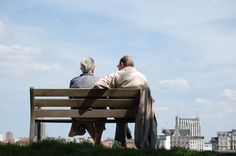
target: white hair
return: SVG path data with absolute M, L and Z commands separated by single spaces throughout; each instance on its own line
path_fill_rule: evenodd
M 83 58 L 80 62 L 80 68 L 83 73 L 88 73 L 92 71 L 92 69 L 93 71 L 95 67 L 94 62 L 94 60 L 90 57 L 87 57 Z

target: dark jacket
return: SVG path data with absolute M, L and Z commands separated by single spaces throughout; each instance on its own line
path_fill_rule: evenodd
M 70 82 L 70 88 L 93 88 L 95 83 L 97 82 L 99 78 L 93 75 L 94 74 L 84 73 L 77 77 L 73 78 Z M 82 124 L 74 118 L 72 118 L 72 123 L 71 128 L 69 134 L 70 138 L 71 137 L 78 135 L 84 135 L 86 131 L 85 132 L 85 128 L 84 124 Z M 97 130 L 102 131 L 105 129 L 105 125 L 104 124 L 96 123 L 95 122 L 95 126 Z
M 140 89 L 140 100 L 139 107 L 135 122 L 135 144 L 137 148 L 142 149 L 149 148 L 151 147 L 155 148 L 157 141 L 157 122 L 155 114 L 153 108 L 153 101 L 149 87 L 145 87 Z

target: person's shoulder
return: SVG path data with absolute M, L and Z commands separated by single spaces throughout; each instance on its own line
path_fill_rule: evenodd
M 90 76 L 92 77 L 88 78 L 94 81 L 98 81 L 100 78 L 100 77 L 93 75 Z
M 73 77 L 75 78 L 71 79 L 71 82 L 73 82 L 79 79 L 80 77 L 81 76 L 76 76 L 78 77 Z
M 71 81 L 74 80 L 75 80 L 81 77 L 79 76 L 72 78 Z
M 97 76 L 93 76 L 96 77 L 94 78 L 98 80 L 99 79 L 101 78 Z
M 98 76 L 94 75 L 89 75 L 95 78 L 100 78 Z
M 89 79 L 99 79 L 99 77 L 95 75 L 91 74 L 86 74 L 88 75 L 84 75 L 84 78 Z
M 78 77 L 74 77 L 74 78 L 70 80 L 70 86 L 69 84 L 70 88 L 76 88 L 76 84 L 78 83 L 78 80 L 80 76 L 76 76 Z

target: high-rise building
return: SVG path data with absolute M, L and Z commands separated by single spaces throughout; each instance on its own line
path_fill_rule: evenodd
M 160 136 L 159 146 L 159 147 L 163 147 L 166 148 L 165 145 L 166 141 L 167 141 L 166 137 L 169 136 L 170 136 L 170 146 L 171 148 L 175 147 L 179 147 L 188 148 L 199 151 L 203 151 L 204 143 L 204 138 L 205 137 L 201 136 L 200 127 L 200 123 L 199 118 L 179 118 L 178 115 L 176 118 L 176 122 L 175 129 L 165 129 L 161 132 L 165 134 L 164 136 Z
M 10 143 L 14 141 L 13 134 L 13 132 L 9 131 L 7 131 L 6 134 L 6 142 L 9 142 Z
M 201 136 L 201 131 L 200 122 L 198 117 L 194 118 L 179 118 L 177 115 L 176 117 L 176 127 L 178 127 L 180 129 L 189 129 L 190 131 L 190 136 L 193 137 L 197 136 Z
M 0 142 L 1 144 L 4 140 L 4 136 L 1 132 L 0 134 Z

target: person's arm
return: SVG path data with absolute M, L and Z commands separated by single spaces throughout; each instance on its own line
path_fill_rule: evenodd
M 95 88 L 101 88 L 99 89 L 110 88 L 114 88 L 115 86 L 115 73 L 111 73 L 113 74 L 106 75 L 105 77 L 99 79 L 95 84 Z

